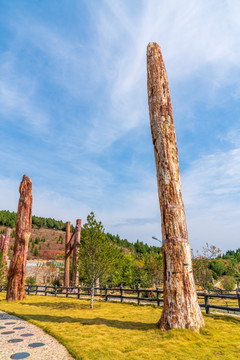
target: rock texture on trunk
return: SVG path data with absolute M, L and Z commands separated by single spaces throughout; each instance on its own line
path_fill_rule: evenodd
M 73 262 L 72 281 L 72 286 L 78 286 L 79 284 L 79 273 L 77 269 L 78 256 L 77 255 L 77 245 L 80 244 L 81 238 L 81 219 L 77 219 L 76 222 L 76 226 L 74 238 L 73 249 Z
M 3 251 L 5 239 L 5 237 L 2 233 L 0 236 L 0 251 Z
M 4 240 L 2 248 L 3 254 L 2 261 L 3 263 L 7 263 L 8 259 L 8 253 L 10 237 L 12 232 L 12 229 L 8 228 L 6 232 L 6 237 L 5 235 Z
M 200 327 L 204 326 L 204 320 L 198 302 L 192 270 L 192 263 L 190 246 L 188 240 L 187 228 L 185 218 L 184 205 L 182 199 L 178 159 L 178 154 L 168 81 L 160 47 L 157 43 L 149 43 L 147 51 L 148 98 L 151 129 L 154 148 L 156 166 L 157 172 L 158 190 L 161 214 L 163 264 L 164 268 L 164 305 L 161 317 L 157 325 L 163 330 L 178 328 L 185 328 L 198 331 Z
M 12 232 L 12 229 L 8 228 L 6 232 L 6 236 L 4 236 L 2 235 L 0 243 L 0 251 L 2 251 L 2 263 L 3 267 L 2 274 L 2 279 L 6 279 L 8 268 L 7 264 L 8 260 L 8 252 L 9 246 L 10 236 Z
M 20 300 L 24 299 L 26 295 L 25 290 L 25 279 L 27 256 L 28 248 L 28 244 L 31 233 L 32 215 L 32 183 L 28 176 L 24 175 L 21 183 L 19 189 L 20 197 L 18 206 L 16 226 L 16 233 L 14 246 L 13 253 L 8 272 L 8 280 L 7 293 L 6 297 L 7 301 L 11 301 Z
M 70 228 L 71 224 L 68 220 L 68 222 L 66 222 L 66 228 L 65 245 L 65 260 L 64 277 L 64 286 L 68 287 L 69 285 L 69 277 L 70 259 L 70 253 L 71 255 L 70 246 Z

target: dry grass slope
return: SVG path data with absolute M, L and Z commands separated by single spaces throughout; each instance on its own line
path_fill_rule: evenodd
M 37 325 L 58 339 L 76 359 L 93 360 L 120 359 L 136 360 L 143 359 L 166 359 L 170 360 L 193 359 L 239 359 L 240 349 L 240 319 L 226 316 L 216 315 L 205 316 L 206 328 L 202 329 L 199 335 L 188 330 L 176 330 L 163 333 L 157 329 L 155 325 L 159 318 L 161 310 L 151 306 L 136 306 L 128 304 L 106 303 L 96 302 L 93 310 L 89 310 L 89 302 L 85 300 L 80 301 L 73 299 L 33 296 L 28 296 L 24 301 L 13 303 L 7 303 L 4 299 L 5 294 L 0 294 L 0 309 L 21 317 Z
M 39 259 L 48 260 L 55 257 L 59 252 L 63 252 L 65 248 L 65 232 L 58 230 L 41 228 L 39 229 L 35 227 L 31 231 L 31 237 L 34 241 L 38 237 L 41 239 L 45 238 L 45 242 L 41 242 L 38 244 L 34 244 L 34 247 L 38 249 L 38 256 L 34 256 L 34 251 L 31 252 L 32 244 L 31 242 L 28 251 L 28 260 L 35 259 Z M 10 241 L 9 245 L 13 247 L 15 238 L 10 237 Z M 6 226 L 0 226 L 0 231 L 6 230 Z M 62 244 L 59 239 L 60 235 L 62 238 Z

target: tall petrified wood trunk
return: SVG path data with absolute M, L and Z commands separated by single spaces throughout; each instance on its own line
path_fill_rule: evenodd
M 178 159 L 178 154 L 172 110 L 170 95 L 167 76 L 160 48 L 157 43 L 149 43 L 147 50 L 148 97 L 150 120 L 157 172 L 158 190 L 161 214 L 161 220 L 163 247 L 162 245 L 164 273 L 163 283 L 164 287 L 164 305 L 161 317 L 157 325 L 163 330 L 178 328 L 186 328 L 198 331 L 200 327 L 204 326 L 204 320 L 198 302 L 192 270 L 191 252 L 189 243 L 183 202 L 182 198 Z
M 71 255 L 70 246 L 70 228 L 71 224 L 68 220 L 68 222 L 66 222 L 66 228 L 65 245 L 65 260 L 64 277 L 64 286 L 68 287 L 69 285 L 69 277 L 70 259 L 70 253 Z
M 79 273 L 77 269 L 77 263 L 78 259 L 77 252 L 77 244 L 80 244 L 81 236 L 81 219 L 77 219 L 76 222 L 76 226 L 74 238 L 73 249 L 73 262 L 72 281 L 72 286 L 78 286 L 79 284 Z
M 7 301 L 11 301 L 20 300 L 24 299 L 26 295 L 25 290 L 25 279 L 26 267 L 28 248 L 28 242 L 31 234 L 32 214 L 32 183 L 28 176 L 24 175 L 21 183 L 19 189 L 20 197 L 18 206 L 16 228 L 16 234 L 12 258 L 10 264 L 8 272 L 8 280 L 7 293 L 6 297 Z

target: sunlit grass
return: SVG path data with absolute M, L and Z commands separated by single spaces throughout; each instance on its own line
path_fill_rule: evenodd
M 233 299 L 215 298 L 209 298 L 209 304 L 213 305 L 217 305 L 229 307 L 238 308 L 238 301 L 237 299 Z M 200 298 L 199 296 L 199 303 L 202 304 L 200 303 L 204 304 L 204 298 Z M 220 309 L 219 311 L 221 311 Z
M 119 360 L 124 359 L 132 360 L 147 359 L 215 359 L 239 359 L 240 349 L 240 320 L 229 316 L 213 315 L 205 316 L 206 327 L 199 334 L 188 330 L 177 330 L 165 332 L 161 332 L 155 325 L 160 318 L 161 310 L 156 307 L 114 303 L 95 302 L 93 311 L 89 309 L 89 301 L 73 299 L 37 296 L 29 296 L 22 302 L 8 303 L 4 300 L 5 294 L 0 294 L 0 309 L 19 316 L 37 325 L 55 337 L 66 346 L 70 353 L 77 359 L 92 359 L 96 360 L 107 359 Z

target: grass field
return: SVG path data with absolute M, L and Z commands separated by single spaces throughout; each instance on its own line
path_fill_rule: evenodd
M 141 306 L 115 303 L 95 302 L 93 311 L 89 309 L 89 301 L 83 300 L 37 296 L 28 296 L 23 302 L 7 303 L 4 299 L 6 294 L 2 293 L 0 297 L 0 310 L 19 316 L 42 328 L 61 342 L 76 359 L 92 359 L 96 360 L 109 359 L 119 360 L 124 359 L 132 360 L 147 359 L 185 359 L 240 359 L 240 320 L 229 316 L 215 315 L 205 316 L 206 327 L 199 334 L 186 330 L 174 330 L 162 333 L 155 325 L 161 315 L 161 310 L 153 306 Z
M 238 308 L 238 300 L 236 299 L 229 299 L 213 298 L 209 298 L 209 304 L 214 305 L 219 305 L 229 307 Z M 200 304 L 204 304 L 204 298 L 200 297 L 202 298 L 198 297 L 199 301 Z M 211 308 L 210 311 L 212 311 Z M 238 314 L 240 313 L 235 313 Z

